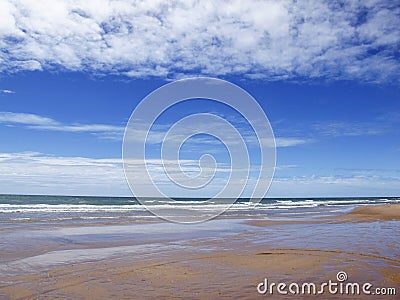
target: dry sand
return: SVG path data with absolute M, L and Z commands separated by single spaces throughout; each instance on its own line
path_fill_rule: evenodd
M 370 221 L 381 221 L 400 220 L 400 204 L 394 204 L 390 205 L 385 205 L 365 206 L 359 207 L 355 209 L 351 212 L 347 214 L 342 216 L 342 220 L 360 222 L 365 221 L 369 222 Z
M 387 205 L 371 205 L 358 207 L 349 213 L 337 216 L 327 217 L 323 217 L 318 219 L 312 220 L 254 220 L 248 221 L 245 223 L 255 226 L 263 226 L 295 224 L 312 224 L 333 223 L 356 222 L 364 222 L 385 221 L 400 220 L 400 204 L 391 204 Z

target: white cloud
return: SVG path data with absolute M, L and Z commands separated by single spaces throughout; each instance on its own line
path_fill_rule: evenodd
M 23 153 L 0 153 L 1 172 L 0 173 L 0 188 L 2 193 L 53 194 L 78 195 L 129 195 L 129 190 L 126 184 L 120 159 L 99 159 L 79 157 L 63 157 L 51 156 L 33 152 L 25 152 Z
M 359 175 L 352 175 L 350 174 L 345 176 L 341 175 L 321 176 L 312 175 L 308 176 L 278 177 L 274 179 L 270 189 L 268 197 L 345 197 L 352 196 L 356 197 L 387 196 L 397 196 L 400 191 L 399 185 L 400 177 L 396 176 L 389 177 L 387 176 L 371 175 L 367 176 Z
M 324 136 L 332 137 L 351 136 L 360 136 L 377 135 L 385 133 L 388 129 L 383 126 L 382 122 L 346 122 L 340 121 L 342 122 L 328 122 L 316 124 L 313 125 L 312 128 L 314 130 L 318 133 Z
M 4 112 L 0 112 L 0 123 L 13 124 L 17 123 L 18 124 L 30 125 L 35 126 L 44 126 L 55 125 L 58 123 L 57 122 L 50 118 L 45 117 L 33 114 L 23 113 Z
M 29 129 L 38 130 L 60 131 L 67 132 L 76 132 L 74 133 L 84 132 L 93 134 L 103 138 L 122 141 L 125 126 L 119 126 L 103 124 L 68 124 L 62 123 L 53 119 L 35 114 L 7 112 L 0 112 L 0 124 L 13 125 L 22 125 Z M 148 144 L 157 144 L 162 143 L 166 133 L 171 125 L 162 125 L 158 124 L 153 127 L 148 139 Z M 277 137 L 275 141 L 277 147 L 289 147 L 296 146 L 312 142 L 312 140 L 299 138 Z M 223 137 L 222 141 L 227 145 L 235 145 L 242 142 L 230 136 L 230 132 L 223 127 L 217 127 L 210 131 L 218 132 L 219 135 Z M 238 129 L 245 141 L 247 146 L 254 147 L 259 144 L 253 132 L 240 126 L 236 129 Z M 194 137 L 192 140 L 194 146 L 202 146 L 207 145 L 214 146 L 221 143 L 216 140 L 203 137 Z M 185 133 L 179 131 L 186 131 L 182 127 L 173 138 L 179 143 L 187 139 Z M 210 128 L 209 124 L 196 124 L 195 128 L 204 132 L 209 132 Z M 134 139 L 136 135 L 132 134 L 130 138 Z M 135 128 L 136 132 L 143 129 Z
M 296 169 L 300 167 L 297 165 L 277 165 L 275 169 L 277 171 L 292 169 Z
M 47 155 L 35 152 L 23 152 L 21 153 L 0 153 L 1 170 L 0 175 L 0 189 L 2 193 L 35 194 L 93 195 L 116 195 L 131 196 L 130 191 L 126 182 L 121 158 L 106 158 L 102 159 L 82 157 L 67 157 Z M 146 161 L 148 170 L 157 186 L 166 192 L 178 190 L 165 175 L 163 164 L 167 166 L 174 178 L 182 182 L 188 179 L 183 175 L 182 170 L 190 176 L 199 174 L 199 162 L 194 160 L 180 160 L 181 167 L 174 161 L 151 159 Z M 138 185 L 142 196 L 152 196 L 148 194 L 150 190 L 143 179 L 145 170 L 140 167 L 131 169 L 129 173 L 134 182 Z M 223 176 L 218 177 L 213 186 L 214 190 L 224 186 Z M 219 165 L 217 172 L 225 173 L 230 169 L 226 166 Z M 142 161 L 130 159 L 129 164 L 142 166 Z M 214 173 L 209 170 L 205 170 L 209 173 Z
M 305 144 L 310 142 L 312 141 L 308 139 L 296 138 L 291 138 L 277 137 L 276 139 L 275 137 L 276 146 L 279 147 L 288 147 L 300 145 Z
M 90 133 L 98 135 L 103 138 L 121 140 L 123 135 L 124 127 L 104 124 L 67 124 L 59 122 L 51 118 L 46 117 L 35 114 L 23 113 L 4 112 L 0 112 L 0 124 L 2 123 L 8 125 L 14 125 L 18 124 L 30 129 L 41 130 L 59 131 L 68 132 L 83 132 Z
M 7 89 L 0 89 L 0 94 L 14 94 L 15 92 L 11 90 Z
M 127 196 L 131 195 L 125 180 L 121 158 L 108 158 L 66 157 L 47 155 L 35 152 L 24 152 L 22 153 L 0 153 L 0 190 L 4 193 L 31 194 L 98 195 Z M 398 195 L 400 178 L 396 172 L 392 174 L 372 175 L 361 175 L 303 176 L 280 177 L 274 178 L 268 197 L 307 197 L 330 196 L 389 196 Z M 148 160 L 148 168 L 159 187 L 174 191 L 169 180 L 166 179 L 160 160 Z M 134 177 L 135 184 L 139 185 L 143 196 L 149 191 L 148 187 L 142 183 L 144 169 L 138 168 L 130 175 Z M 199 172 L 198 162 L 193 160 L 182 160 L 181 163 L 185 172 L 192 175 Z M 217 191 L 224 186 L 226 181 L 224 176 L 217 176 L 213 189 Z M 165 161 L 170 171 L 178 173 L 182 172 L 174 161 Z M 226 174 L 230 170 L 226 165 L 218 166 L 218 171 Z M 295 165 L 277 166 L 278 170 L 297 168 Z M 249 182 L 250 186 L 255 183 L 255 178 L 250 175 Z M 175 196 L 185 196 L 184 192 Z M 139 162 L 129 161 L 134 164 Z M 183 178 L 181 173 L 179 179 Z
M 349 79 L 378 82 L 399 80 L 400 64 L 398 58 L 400 21 L 398 17 L 400 9 L 396 2 L 381 0 L 336 2 L 328 1 L 242 1 L 238 0 L 222 1 L 140 1 L 116 0 L 86 1 L 70 0 L 45 2 L 30 0 L 2 0 L 0 4 L 0 47 L 7 50 L 0 52 L 0 71 L 10 73 L 26 70 L 63 69 L 104 74 L 108 73 L 136 77 L 158 76 L 178 78 L 188 73 L 219 76 L 237 74 L 269 80 L 288 78 L 299 80 L 306 78 Z

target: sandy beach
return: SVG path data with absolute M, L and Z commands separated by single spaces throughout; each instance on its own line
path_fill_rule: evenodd
M 400 220 L 400 205 L 380 205 L 378 206 L 367 206 L 359 207 L 355 209 L 351 212 L 343 216 L 343 220 L 354 221 L 381 221 Z
M 398 243 L 400 236 L 400 205 L 379 206 L 362 206 L 346 214 L 309 220 L 252 220 L 236 218 L 220 219 L 196 225 L 185 225 L 162 223 L 87 226 L 85 227 L 20 229 L 3 234 L 1 250 L 4 255 L 0 267 L 0 299 L 217 299 L 257 299 L 265 297 L 283 299 L 316 297 L 322 299 L 397 299 L 400 292 L 400 247 Z M 345 272 L 347 276 L 345 283 L 370 283 L 372 293 L 376 293 L 376 288 L 395 288 L 396 295 L 361 295 L 331 294 L 326 288 L 321 295 L 283 295 L 274 290 L 272 295 L 268 290 L 264 296 L 256 289 L 266 278 L 269 282 L 298 283 L 311 282 L 319 285 L 330 280 L 339 283 L 337 277 L 339 272 Z

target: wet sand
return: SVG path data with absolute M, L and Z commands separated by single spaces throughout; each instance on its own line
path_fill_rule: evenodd
M 229 299 L 257 299 L 265 297 L 283 299 L 292 299 L 316 297 L 322 299 L 398 299 L 400 292 L 400 225 L 399 219 L 400 205 L 359 207 L 347 214 L 334 217 L 309 220 L 217 220 L 198 225 L 172 225 L 168 223 L 133 225 L 129 227 L 110 225 L 91 228 L 71 228 L 46 231 L 42 228 L 27 232 L 20 242 L 15 238 L 20 247 L 0 263 L 0 299 Z M 256 286 L 266 278 L 271 282 L 313 282 L 317 284 L 330 280 L 338 282 L 336 276 L 339 271 L 345 271 L 349 279 L 345 282 L 371 283 L 375 287 L 396 287 L 397 296 L 343 295 L 326 293 L 321 295 L 284 295 L 273 294 L 259 295 Z M 38 235 L 35 241 L 48 241 L 44 246 L 32 245 L 36 250 L 28 253 L 33 233 Z M 50 232 L 57 236 L 56 241 L 50 236 Z

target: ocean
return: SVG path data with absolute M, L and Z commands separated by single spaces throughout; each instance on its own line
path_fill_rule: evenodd
M 141 220 L 146 219 L 150 220 L 158 218 L 151 213 L 133 197 L 110 197 L 76 196 L 27 195 L 26 195 L 0 195 L 0 223 L 51 222 L 81 222 L 86 223 L 110 221 L 131 221 L 136 219 Z M 361 205 L 387 204 L 400 203 L 400 197 L 342 197 L 338 198 L 265 198 L 255 207 L 249 205 L 249 199 L 243 198 L 238 199 L 221 217 L 237 216 L 242 217 L 271 217 L 305 215 L 309 217 L 325 214 L 343 213 Z M 212 212 L 214 210 L 219 209 L 221 204 L 217 201 L 204 202 L 208 199 L 192 199 L 176 198 L 176 207 L 186 207 L 194 210 L 199 209 Z M 154 205 L 174 210 L 174 203 L 160 199 L 147 200 L 147 204 L 154 201 Z

